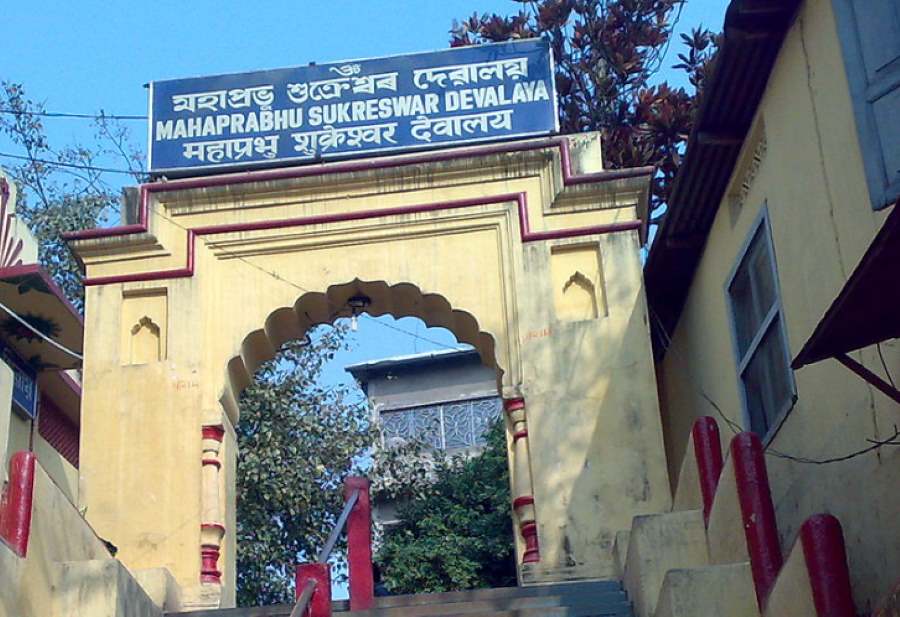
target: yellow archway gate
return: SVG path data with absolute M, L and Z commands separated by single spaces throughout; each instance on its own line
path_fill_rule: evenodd
M 235 452 L 233 427 L 239 420 L 238 396 L 256 369 L 286 340 L 302 337 L 309 327 L 347 314 L 351 296 L 366 296 L 371 314 L 416 315 L 478 348 L 485 363 L 496 365 L 507 410 L 520 580 L 525 583 L 612 575 L 614 532 L 628 528 L 633 515 L 667 509 L 670 497 L 643 294 L 639 248 L 652 169 L 602 171 L 598 135 L 588 134 L 389 157 L 144 184 L 128 226 L 76 233 L 69 240 L 85 266 L 87 291 L 81 462 L 81 505 L 98 533 L 120 547 L 119 556 L 132 570 L 166 567 L 180 586 L 187 606 L 234 604 Z

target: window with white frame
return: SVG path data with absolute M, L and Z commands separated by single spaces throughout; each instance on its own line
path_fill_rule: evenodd
M 765 437 L 795 401 L 795 390 L 784 326 L 774 254 L 767 217 L 765 211 L 751 231 L 749 241 L 741 254 L 726 287 L 731 313 L 739 381 L 744 403 L 745 415 L 749 429 Z

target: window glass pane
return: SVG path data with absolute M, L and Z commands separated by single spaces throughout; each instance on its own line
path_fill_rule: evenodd
M 485 444 L 485 435 L 495 421 L 500 417 L 501 407 L 501 399 L 497 397 L 489 398 L 472 401 L 473 411 L 473 420 L 474 442 L 479 445 Z
M 728 290 L 732 305 L 739 356 L 743 358 L 776 299 L 773 270 L 763 226 L 760 227 L 753 238 Z
M 790 379 L 791 374 L 786 359 L 779 320 L 775 318 L 755 351 L 742 376 L 752 430 L 762 436 L 768 432 L 779 413 L 789 405 L 793 394 Z
M 413 420 L 413 413 L 406 411 L 393 411 L 389 412 L 382 412 L 380 415 L 382 435 L 385 445 L 389 447 L 395 443 L 408 441 L 414 438 L 414 434 L 415 428 Z
M 440 407 L 422 407 L 415 410 L 415 435 L 418 440 L 431 447 L 437 449 L 443 448 L 443 443 L 441 431 L 441 412 Z
M 444 405 L 444 414 L 445 444 L 447 449 L 468 447 L 473 444 L 473 438 L 471 408 L 469 403 L 456 403 Z

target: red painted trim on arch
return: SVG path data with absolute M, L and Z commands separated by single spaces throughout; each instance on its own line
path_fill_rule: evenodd
M 225 432 L 223 425 L 207 425 L 202 427 L 202 439 L 209 439 L 222 442 Z
M 223 524 L 217 523 L 201 523 L 201 530 L 210 529 L 216 529 L 220 530 L 224 534 L 226 530 Z
M 520 531 L 525 542 L 525 550 L 523 556 L 523 564 L 530 563 L 536 563 L 540 561 L 539 543 L 537 535 L 537 524 L 533 521 L 526 521 L 521 524 Z
M 817 615 L 819 617 L 855 617 L 857 612 L 853 601 L 842 528 L 837 518 L 828 514 L 817 514 L 807 519 L 801 527 L 800 536 Z
M 486 205 L 515 201 L 519 215 L 520 236 L 523 243 L 561 238 L 635 230 L 639 229 L 643 223 L 639 220 L 630 220 L 594 226 L 574 228 L 555 231 L 532 232 L 529 225 L 527 210 L 527 195 L 523 192 L 470 199 L 439 202 L 402 207 L 377 209 L 364 211 L 302 217 L 237 224 L 200 227 L 187 230 L 186 265 L 181 268 L 132 274 L 85 278 L 84 285 L 91 286 L 129 282 L 192 277 L 194 272 L 196 238 L 200 236 L 265 230 L 372 219 L 386 216 L 405 215 Z
M 200 577 L 201 583 L 214 584 L 221 584 L 221 571 L 217 569 L 217 564 L 220 554 L 220 549 L 217 545 L 201 544 L 201 573 Z
M 19 557 L 24 558 L 27 554 L 31 526 L 36 458 L 34 453 L 29 451 L 20 451 L 13 454 L 10 460 L 8 485 L 4 493 L 0 513 L 0 537 Z
M 513 434 L 513 438 L 514 442 L 521 438 L 527 438 L 528 436 L 528 430 L 526 429 L 527 430 L 522 430 L 517 432 Z
M 733 438 L 730 446 L 739 501 L 753 578 L 759 607 L 762 613 L 769 594 L 774 584 L 783 562 L 773 504 L 767 474 L 762 445 L 758 436 L 750 432 L 741 432 Z
M 518 497 L 513 500 L 513 509 L 517 509 L 524 506 L 534 504 L 534 500 L 533 496 L 526 496 L 528 495 Z
M 525 402 L 523 398 L 515 398 L 511 399 L 506 399 L 503 404 L 506 412 L 510 412 L 525 408 Z
M 140 186 L 141 200 L 138 223 L 124 226 L 85 230 L 64 234 L 64 240 L 79 240 L 144 233 L 149 230 L 150 194 L 154 193 L 288 179 L 399 167 L 418 164 L 440 162 L 472 156 L 485 156 L 504 153 L 538 150 L 553 147 L 559 147 L 564 185 L 574 185 L 644 176 L 651 177 L 656 170 L 652 167 L 603 171 L 590 174 L 573 174 L 568 139 L 563 136 L 524 143 L 505 144 L 487 148 L 472 148 L 397 159 L 358 161 L 344 163 L 249 172 L 211 177 L 149 183 Z M 83 283 L 88 286 L 137 281 L 192 277 L 194 270 L 195 237 L 210 234 L 250 231 L 365 219 L 381 216 L 398 215 L 495 203 L 514 200 L 518 202 L 520 233 L 523 242 L 528 242 L 639 229 L 643 224 L 640 220 L 624 221 L 610 224 L 553 231 L 532 232 L 528 223 L 527 210 L 527 199 L 524 192 L 480 199 L 442 202 L 401 208 L 388 208 L 356 213 L 341 213 L 252 223 L 202 227 L 187 231 L 187 262 L 185 267 L 132 274 L 85 278 Z
M 697 419 L 692 428 L 694 452 L 696 462 L 703 505 L 703 515 L 705 524 L 708 525 L 710 515 L 723 465 L 723 461 L 719 430 L 716 420 L 708 415 Z

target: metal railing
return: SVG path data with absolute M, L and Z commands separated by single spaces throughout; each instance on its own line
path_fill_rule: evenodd
M 360 489 L 356 488 L 346 501 L 343 509 L 330 534 L 320 552 L 316 564 L 327 564 L 330 556 L 338 539 L 346 524 L 352 510 L 359 499 Z M 289 617 L 303 617 L 315 592 L 316 580 L 309 579 L 306 583 L 291 612 Z

